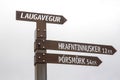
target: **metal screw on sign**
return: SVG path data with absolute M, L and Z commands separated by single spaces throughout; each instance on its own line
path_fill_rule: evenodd
M 40 43 L 37 44 L 40 45 Z
M 44 45 L 43 48 L 44 49 L 45 49 Z
M 45 62 L 45 60 L 42 61 Z
M 45 42 L 45 40 L 42 41 Z
M 42 57 L 39 56 L 38 58 L 40 59 Z
M 45 53 L 42 54 L 45 55 Z
M 40 31 L 40 29 L 37 29 L 37 31 Z
M 40 35 L 40 37 L 43 37 L 43 35 Z

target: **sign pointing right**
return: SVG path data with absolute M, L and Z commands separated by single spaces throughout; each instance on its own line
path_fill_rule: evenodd
M 46 40 L 45 43 L 45 48 L 47 49 L 56 50 L 71 51 L 79 52 L 94 53 L 100 54 L 113 55 L 116 51 L 117 50 L 113 47 L 109 45 L 105 45 L 95 44 L 82 43 L 68 42 L 58 41 Z M 36 48 L 37 50 L 37 47 Z
M 48 23 L 59 24 L 64 24 L 67 20 L 64 16 L 60 15 L 47 14 L 39 13 L 30 12 L 20 11 L 16 11 L 16 20 L 29 21 L 37 22 L 38 21 L 44 21 Z
M 40 53 L 42 54 L 38 53 L 37 53 L 35 57 L 35 64 L 38 63 L 49 63 L 62 64 L 77 65 L 93 66 L 98 66 L 103 62 L 97 57 L 90 56 L 86 56 L 72 55 L 60 54 L 56 54 L 46 53 L 48 54 L 42 53 L 44 54 Z

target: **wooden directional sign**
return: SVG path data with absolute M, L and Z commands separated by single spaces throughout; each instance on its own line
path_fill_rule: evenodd
M 43 54 L 39 53 L 38 54 L 37 53 L 35 57 L 37 58 L 35 58 L 38 64 L 39 63 L 49 63 L 64 64 L 78 65 L 93 66 L 99 66 L 102 62 L 98 57 L 88 56 L 83 56 L 73 55 L 59 54 L 49 54 L 51 53 L 47 54 Z
M 69 42 L 57 41 L 46 40 L 45 44 L 45 48 L 47 49 L 56 50 L 71 51 L 79 52 L 94 53 L 102 54 L 113 55 L 116 51 L 116 49 L 109 45 L 104 45 L 94 44 L 80 43 Z
M 33 22 L 40 21 L 44 21 L 48 23 L 61 24 L 63 24 L 66 20 L 63 16 L 59 15 L 46 14 L 40 13 L 27 12 L 21 11 L 16 11 L 16 20 L 30 21 L 35 21 Z

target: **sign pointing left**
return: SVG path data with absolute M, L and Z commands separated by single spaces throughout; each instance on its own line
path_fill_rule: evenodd
M 40 13 L 27 12 L 21 11 L 16 11 L 16 20 L 30 21 L 36 22 L 39 21 L 44 21 L 48 23 L 61 24 L 62 24 L 67 21 L 63 16 L 59 15 L 46 14 Z

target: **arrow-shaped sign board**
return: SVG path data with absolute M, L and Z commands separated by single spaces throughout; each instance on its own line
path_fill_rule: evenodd
M 63 24 L 66 20 L 63 16 L 59 15 L 46 14 L 40 13 L 27 12 L 21 11 L 16 11 L 16 20 L 30 21 L 34 21 L 35 22 L 40 21 L 44 21 L 48 23 L 61 24 Z
M 43 54 L 37 53 L 36 56 L 36 58 L 35 58 L 38 64 L 39 63 L 49 63 L 64 64 L 78 65 L 93 66 L 99 66 L 102 62 L 98 57 L 88 56 L 83 56 L 73 55 L 59 54 L 53 54 L 49 53 L 47 54 Z
M 117 50 L 113 47 L 109 45 L 104 45 L 94 44 L 80 43 L 70 42 L 56 41 L 46 40 L 45 43 L 45 47 L 46 49 L 55 50 L 71 51 L 79 52 L 94 53 L 102 54 L 113 55 L 116 51 Z

